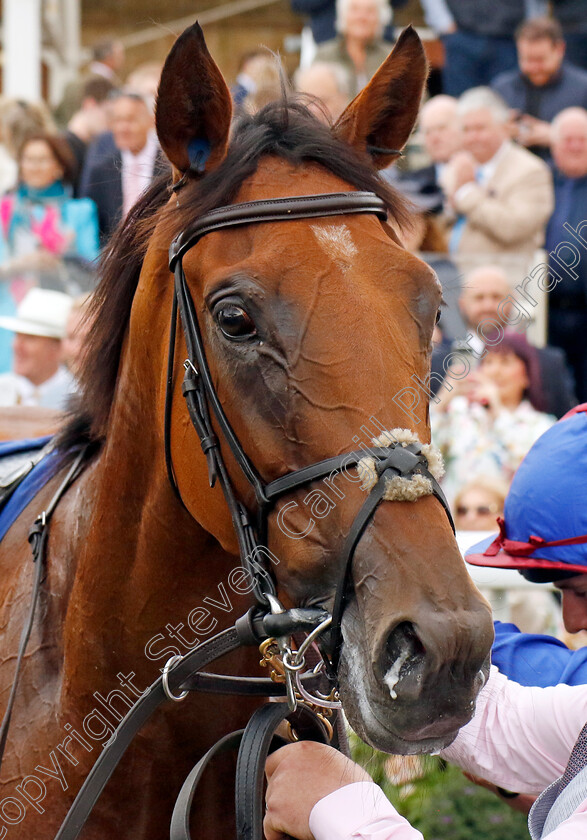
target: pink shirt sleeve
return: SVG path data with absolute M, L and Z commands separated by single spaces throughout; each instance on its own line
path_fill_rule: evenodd
M 548 834 L 546 840 L 584 840 L 587 836 L 587 801 L 586 799 L 571 816 L 557 827 L 554 831 Z
M 559 685 L 547 688 L 523 687 L 507 679 L 493 666 L 490 677 L 478 699 L 475 717 L 459 734 L 455 742 L 441 753 L 444 757 L 465 769 L 494 783 L 517 792 L 537 794 L 563 773 L 573 746 L 587 718 L 587 686 L 573 686 Z M 318 802 L 310 814 L 310 828 L 316 840 L 423 840 L 422 835 L 400 816 L 377 785 L 369 782 L 359 782 L 341 788 Z M 550 835 L 548 840 L 576 840 L 587 837 L 587 798 L 573 814 Z
M 466 770 L 500 786 L 519 793 L 538 794 L 563 773 L 571 751 L 581 730 L 587 719 L 587 686 L 569 686 L 561 684 L 546 688 L 522 686 L 508 679 L 492 666 L 489 680 L 479 696 L 475 715 L 472 721 L 460 731 L 458 737 L 441 755 Z
M 311 811 L 309 822 L 310 829 L 316 840 L 423 840 L 422 834 L 410 825 L 396 810 L 383 793 L 379 786 L 371 782 L 357 782 L 338 789 L 318 802 Z

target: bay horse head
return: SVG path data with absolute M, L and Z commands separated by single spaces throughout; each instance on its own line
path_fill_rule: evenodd
M 397 232 L 407 219 L 406 207 L 375 171 L 392 163 L 407 140 L 417 115 L 427 68 L 420 40 L 410 28 L 401 35 L 390 57 L 331 129 L 321 123 L 300 103 L 285 98 L 233 123 L 230 94 L 196 24 L 179 37 L 164 66 L 157 103 L 156 124 L 161 145 L 172 165 L 175 188 L 166 206 L 152 215 L 152 229 L 132 307 L 114 399 L 120 416 L 137 410 L 154 429 L 150 469 L 162 487 L 167 481 L 162 443 L 167 435 L 168 467 L 182 504 L 214 543 L 230 556 L 240 553 L 231 515 L 219 486 L 209 488 L 209 466 L 185 406 L 180 361 L 192 356 L 182 328 L 172 337 L 174 363 L 167 372 L 169 323 L 175 320 L 168 251 L 176 236 L 189 243 L 182 254 L 182 272 L 209 369 L 210 385 L 243 453 L 264 486 L 315 463 L 373 443 L 385 430 L 398 430 L 411 441 L 431 442 L 424 382 L 428 377 L 432 333 L 442 294 L 434 272 L 400 245 Z M 379 504 L 356 542 L 344 615 L 338 677 L 345 712 L 356 731 L 374 747 L 399 754 L 434 750 L 450 742 L 473 714 L 475 698 L 487 672 L 492 634 L 489 607 L 471 583 L 445 512 L 434 495 L 426 492 L 411 502 L 405 494 Z M 281 495 L 268 515 L 266 539 L 279 600 L 285 605 L 332 607 L 343 576 L 342 549 L 367 493 L 355 465 Z M 189 239 L 200 219 L 244 204 L 306 197 L 371 193 L 390 215 L 387 223 L 376 210 L 280 220 L 250 217 L 240 226 L 217 226 Z M 253 517 L 260 503 L 215 413 L 209 408 L 213 437 L 218 439 L 235 497 Z M 96 393 L 105 376 L 96 364 L 86 375 L 86 394 Z M 99 435 L 107 420 L 94 415 L 94 432 Z M 412 394 L 409 411 L 400 395 Z M 122 333 L 110 342 L 121 350 Z M 108 329 L 105 313 L 97 330 Z

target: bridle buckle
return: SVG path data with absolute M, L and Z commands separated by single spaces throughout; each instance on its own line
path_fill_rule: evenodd
M 378 478 L 388 469 L 392 469 L 397 472 L 400 476 L 405 477 L 411 476 L 417 468 L 420 463 L 426 466 L 426 462 L 420 452 L 412 452 L 409 448 L 399 445 L 394 445 L 390 455 L 382 461 L 376 462 L 375 467 Z
M 192 373 L 195 377 L 199 377 L 199 373 L 192 361 L 192 360 L 188 358 L 183 362 L 183 366 L 186 373 Z
M 259 652 L 261 656 L 259 664 L 262 667 L 272 668 L 269 675 L 272 681 L 279 683 L 285 683 L 286 680 L 284 664 L 281 658 L 281 652 L 278 644 L 276 638 L 267 638 L 259 645 Z

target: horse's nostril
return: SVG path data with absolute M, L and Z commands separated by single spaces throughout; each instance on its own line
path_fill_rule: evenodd
M 393 630 L 387 641 L 380 664 L 383 681 L 388 688 L 392 699 L 397 699 L 396 687 L 401 677 L 412 670 L 416 664 L 424 658 L 426 651 L 412 623 L 408 622 L 402 622 Z

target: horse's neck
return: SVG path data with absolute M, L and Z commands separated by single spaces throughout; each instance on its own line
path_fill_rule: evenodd
M 192 609 L 205 606 L 204 599 L 208 597 L 222 604 L 230 571 L 238 563 L 190 515 L 175 496 L 168 482 L 157 423 L 155 400 L 142 403 L 135 390 L 150 394 L 151 383 L 130 375 L 122 368 L 118 392 L 123 396 L 114 402 L 108 437 L 93 473 L 92 516 L 83 544 L 69 610 L 70 632 L 87 632 L 88 625 L 100 629 L 104 674 L 113 673 L 124 663 L 150 681 L 157 674 L 156 667 L 144 655 L 146 644 L 158 633 L 168 636 L 166 626 L 186 623 Z M 236 597 L 232 594 L 229 605 L 217 611 L 217 629 L 238 617 Z M 194 637 L 193 631 L 186 631 L 186 637 Z

